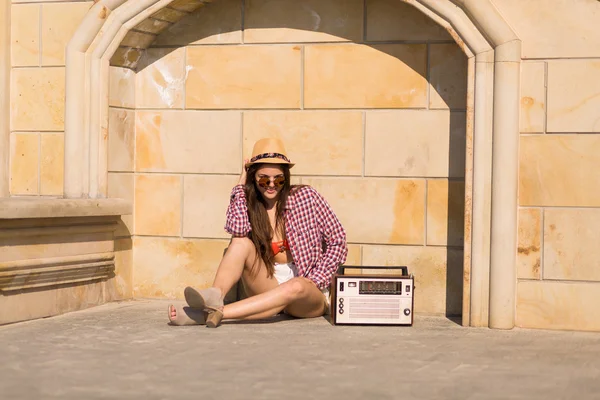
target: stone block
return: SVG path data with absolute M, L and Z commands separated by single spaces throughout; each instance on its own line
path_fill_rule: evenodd
M 427 245 L 457 246 L 462 247 L 464 242 L 465 185 L 463 181 L 452 181 L 437 179 L 427 181 L 427 208 L 426 212 L 427 224 Z
M 581 133 L 600 132 L 600 120 L 599 116 L 600 102 L 600 60 L 557 60 L 548 62 L 548 111 L 547 132 L 577 132 Z
M 600 284 L 568 282 L 536 281 L 519 281 L 517 287 L 516 326 L 524 328 L 568 330 L 593 331 L 600 331 L 600 309 L 598 305 L 600 301 Z
M 220 0 L 205 5 L 201 11 L 193 13 L 183 18 L 177 23 L 170 26 L 158 36 L 154 44 L 156 46 L 180 46 L 204 44 L 236 44 L 242 42 L 242 2 L 238 0 Z
M 186 82 L 186 108 L 224 109 L 231 108 L 300 108 L 301 58 L 301 46 L 199 46 L 188 48 L 186 67 L 188 74 Z
M 203 173 L 226 173 L 239 174 L 241 170 L 240 147 L 241 113 L 236 111 L 219 112 L 215 111 L 137 111 L 136 116 L 136 171 Z
M 442 247 L 408 246 L 379 246 L 363 245 L 363 264 L 378 266 L 407 266 L 409 272 L 415 275 L 414 306 L 414 313 L 420 313 L 454 315 L 459 315 L 462 311 L 462 285 L 463 279 L 462 250 L 447 249 Z
M 63 194 L 64 184 L 64 133 L 42 133 L 40 147 L 41 147 L 40 168 L 40 195 L 46 195 L 60 196 Z
M 365 147 L 365 175 L 370 176 L 438 177 L 446 177 L 459 178 L 464 177 L 465 171 L 466 127 L 466 116 L 464 112 L 450 112 L 446 110 L 394 110 L 390 111 L 370 111 L 366 112 Z
M 156 40 L 156 35 L 131 30 L 125 35 L 120 44 L 120 46 L 138 48 L 142 49 L 146 49 Z
M 590 1 L 553 0 L 551 4 L 544 0 L 494 0 L 493 4 L 517 34 L 522 43 L 522 50 L 523 58 L 557 58 L 600 57 L 600 37 L 598 33 L 597 22 L 600 17 L 600 2 Z
M 543 279 L 591 281 L 600 281 L 600 239 L 600 232 L 598 228 L 600 224 L 600 209 L 580 209 L 568 208 L 564 209 L 550 208 L 544 211 L 544 247 L 543 252 L 544 258 Z
M 118 173 L 108 172 L 108 185 L 107 189 L 109 198 L 117 198 L 127 200 L 130 204 L 134 204 L 134 173 Z M 134 231 L 134 224 L 133 215 L 122 215 L 119 222 L 119 226 L 115 232 L 115 237 L 128 237 L 132 235 Z
M 40 63 L 40 4 L 20 4 L 11 6 L 11 31 L 10 35 L 11 39 L 11 60 L 12 66 L 38 66 Z
M 348 244 L 348 253 L 346 259 L 345 265 L 354 265 L 358 266 L 362 265 L 362 254 L 361 245 L 357 244 Z M 349 273 L 349 270 L 346 271 Z
M 257 111 L 244 113 L 243 128 L 243 149 L 244 159 L 250 158 L 254 144 L 259 139 L 263 137 L 275 137 L 283 140 L 291 160 L 296 164 L 292 170 L 292 174 L 321 175 L 362 175 L 363 145 L 363 114 L 359 111 L 340 112 L 314 111 Z
M 454 43 L 446 44 L 430 44 L 430 51 L 429 66 L 430 96 L 429 107 L 435 109 L 439 108 L 444 109 L 448 108 L 452 110 L 465 110 L 467 106 L 467 58 L 463 51 Z
M 520 137 L 519 196 L 520 206 L 600 206 L 600 191 L 595 183 L 600 181 L 599 157 L 600 151 L 600 135 L 536 135 Z
M 192 285 L 197 288 L 206 288 L 212 285 L 217 269 L 229 241 L 223 240 L 195 240 L 175 238 L 153 238 L 135 237 L 134 242 L 134 297 L 139 298 L 158 298 L 183 299 L 183 291 L 186 286 Z
M 86 14 L 94 3 L 93 1 L 86 1 L 84 2 L 70 2 L 47 4 L 41 6 L 41 39 L 42 65 L 47 66 L 65 65 L 65 51 L 67 45 Z
M 115 301 L 129 299 L 133 298 L 133 242 L 131 238 L 123 238 L 115 240 L 115 276 L 106 282 L 106 301 Z
M 520 208 L 518 215 L 518 240 L 517 263 L 517 275 L 519 279 L 541 279 L 541 250 L 542 228 L 542 209 L 538 208 Z
M 113 55 L 110 60 L 110 65 L 134 69 L 136 69 L 139 61 L 142 56 L 145 52 L 145 50 L 128 47 L 118 47 Z
M 332 207 L 347 232 L 348 242 L 380 244 L 424 244 L 425 238 L 425 180 L 380 179 L 374 178 L 365 179 L 357 178 L 303 178 L 301 183 L 313 186 L 326 200 Z
M 136 235 L 148 235 L 179 236 L 181 231 L 181 196 L 182 185 L 180 176 L 158 175 L 135 175 L 134 231 Z
M 10 157 L 10 195 L 35 195 L 39 193 L 39 166 L 40 144 L 39 134 L 31 133 L 14 133 L 11 135 L 10 146 L 11 150 Z
M 239 179 L 239 175 L 230 176 L 222 175 L 205 176 L 197 175 L 187 175 L 184 177 L 183 214 L 183 236 L 188 237 L 211 238 L 229 238 L 230 236 L 224 229 L 226 218 L 226 212 L 230 199 L 231 190 L 237 183 Z
M 16 131 L 64 131 L 65 68 L 25 68 L 13 69 L 11 73 L 11 130 Z
M 339 45 L 311 45 L 305 47 L 304 104 L 306 108 L 423 108 L 427 106 L 426 55 L 426 44 L 386 44 L 369 46 L 365 45 L 341 44 Z
M 185 52 L 185 48 L 180 48 L 176 49 L 170 48 L 151 48 L 146 50 L 138 64 L 138 71 L 136 75 L 136 105 L 138 109 L 151 108 L 183 108 L 184 104 L 184 87 L 186 76 L 186 67 L 184 66 Z
M 420 11 L 411 5 L 401 1 L 391 0 L 366 0 L 366 9 L 367 13 L 366 22 L 366 37 L 368 41 L 382 41 L 403 40 L 420 41 L 445 40 L 453 40 L 446 30 Z
M 132 108 L 136 107 L 135 101 L 136 97 L 135 95 L 136 91 L 136 74 L 133 70 L 121 67 L 111 66 L 109 69 L 109 105 L 113 107 Z
M 147 33 L 158 35 L 171 25 L 171 24 L 165 21 L 154 19 L 149 18 L 142 21 L 134 27 L 135 30 Z
M 113 171 L 132 172 L 134 168 L 135 121 L 135 111 L 131 110 L 109 108 L 108 149 L 108 170 Z
M 185 12 L 165 7 L 150 16 L 152 18 L 172 23 L 176 23 L 188 14 Z
M 363 0 L 339 0 L 335 2 L 331 2 L 316 0 L 305 0 L 301 2 L 290 0 L 273 1 L 269 0 L 245 0 L 244 43 L 251 43 L 314 42 L 323 42 L 346 41 L 360 42 L 363 38 Z
M 520 131 L 523 133 L 541 133 L 545 132 L 546 107 L 546 66 L 544 62 L 524 62 L 521 66 L 521 94 L 520 117 Z

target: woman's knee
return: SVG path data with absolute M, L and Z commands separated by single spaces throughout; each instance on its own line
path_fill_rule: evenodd
M 304 279 L 299 277 L 295 277 L 288 281 L 281 284 L 282 290 L 284 288 L 285 294 L 289 301 L 296 300 L 303 297 L 307 295 L 308 289 L 307 291 L 306 283 Z
M 246 253 L 247 254 L 252 250 L 253 252 L 254 248 L 254 245 L 252 241 L 247 237 L 233 237 L 228 247 L 228 251 L 230 249 L 234 249 L 237 251 L 242 251 Z

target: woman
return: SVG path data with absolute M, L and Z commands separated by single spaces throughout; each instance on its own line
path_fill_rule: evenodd
M 283 143 L 279 140 L 267 138 L 256 141 L 251 159 L 245 163 L 238 185 L 233 188 L 227 214 L 225 230 L 232 235 L 230 244 L 218 268 L 212 288 L 198 290 L 188 286 L 184 292 L 188 307 L 169 305 L 169 321 L 175 325 L 205 324 L 210 327 L 217 327 L 223 319 L 258 319 L 273 316 L 283 311 L 295 317 L 306 318 L 322 316 L 329 310 L 329 285 L 332 276 L 339 266 L 345 262 L 348 250 L 345 231 L 330 207 L 320 194 L 308 185 L 290 185 L 290 168 L 294 166 L 287 157 Z M 241 277 L 249 298 L 223 306 L 223 297 Z

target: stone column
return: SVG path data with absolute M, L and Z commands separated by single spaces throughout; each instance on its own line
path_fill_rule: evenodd
M 10 36 L 11 29 L 10 25 L 11 5 L 10 0 L 0 0 L 0 197 L 9 197 L 9 166 L 10 132 L 10 71 L 11 67 Z

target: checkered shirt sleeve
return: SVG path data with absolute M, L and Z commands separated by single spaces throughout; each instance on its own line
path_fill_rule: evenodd
M 348 251 L 345 230 L 330 206 L 324 198 L 314 189 L 310 188 L 310 193 L 312 195 L 317 218 L 317 226 L 321 237 L 326 245 L 325 251 L 319 259 L 316 264 L 308 273 L 306 277 L 314 282 L 320 290 L 329 286 L 331 278 L 341 264 L 345 263 Z
M 226 214 L 226 218 L 225 231 L 235 237 L 243 237 L 247 236 L 251 230 L 251 225 L 249 220 L 246 199 L 243 185 L 236 185 L 232 190 L 230 198 L 230 202 Z

